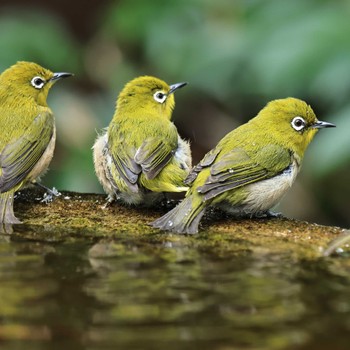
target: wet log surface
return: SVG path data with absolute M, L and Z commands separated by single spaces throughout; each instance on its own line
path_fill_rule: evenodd
M 48 204 L 42 202 L 43 192 L 38 190 L 29 189 L 18 193 L 15 202 L 15 214 L 24 224 L 4 227 L 3 232 L 16 235 L 24 239 L 46 241 L 52 242 L 70 239 L 84 239 L 94 241 L 105 239 L 131 240 L 140 243 L 155 243 L 174 244 L 215 250 L 216 254 L 234 253 L 245 249 L 249 251 L 259 250 L 268 253 L 287 253 L 293 258 L 319 258 L 331 240 L 342 234 L 344 230 L 338 227 L 331 227 L 285 218 L 247 219 L 239 219 L 230 217 L 219 211 L 215 210 L 207 213 L 202 223 L 200 233 L 195 235 L 178 235 L 160 231 L 149 226 L 150 222 L 167 212 L 176 203 L 170 202 L 163 203 L 158 209 L 126 207 L 116 202 L 106 208 L 102 208 L 106 202 L 105 195 L 76 193 L 62 191 L 61 195 Z

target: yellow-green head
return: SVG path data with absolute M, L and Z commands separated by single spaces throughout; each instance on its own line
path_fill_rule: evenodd
M 62 72 L 58 73 L 54 73 L 47 69 L 46 69 L 35 63 L 30 62 L 20 61 L 3 72 L 0 76 L 0 100 L 4 96 L 8 97 L 11 96 L 16 99 L 16 103 L 25 103 L 28 99 L 32 99 L 36 103 L 42 106 L 48 106 L 46 101 L 48 92 L 56 80 L 73 75 L 70 73 Z
M 127 83 L 119 95 L 117 101 L 116 112 L 115 117 L 125 116 L 132 117 L 141 113 L 145 116 L 151 117 L 156 116 L 160 116 L 170 120 L 171 118 L 175 103 L 173 92 L 187 84 L 188 83 L 179 83 L 168 86 L 168 84 L 160 79 L 150 76 L 142 76 L 137 78 L 136 78 Z
M 286 98 L 271 101 L 260 111 L 258 115 L 247 124 L 255 124 L 256 128 L 274 138 L 278 145 L 291 150 L 302 158 L 309 144 L 320 128 L 333 127 L 336 125 L 326 122 L 319 121 L 311 107 L 305 102 L 299 99 L 293 98 Z

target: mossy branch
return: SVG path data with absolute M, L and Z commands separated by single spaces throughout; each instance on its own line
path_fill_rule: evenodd
M 128 207 L 115 203 L 104 209 L 106 195 L 65 192 L 48 204 L 41 202 L 43 191 L 28 189 L 18 194 L 15 200 L 15 215 L 22 220 L 24 224 L 3 228 L 8 233 L 16 234 L 24 239 L 53 242 L 62 240 L 83 238 L 87 240 L 95 241 L 103 238 L 125 240 L 132 240 L 141 244 L 148 243 L 175 244 L 196 246 L 200 249 L 214 248 L 219 252 L 233 254 L 239 250 L 257 250 L 271 254 L 275 252 L 288 254 L 297 258 L 319 258 L 322 254 L 322 250 L 336 237 L 345 231 L 337 227 L 330 227 L 284 218 L 262 219 L 238 219 L 227 217 L 222 213 L 215 211 L 211 212 L 204 218 L 200 233 L 192 236 L 184 235 L 177 235 L 159 231 L 149 226 L 150 222 L 162 215 L 169 209 L 163 206 L 158 209 L 136 208 Z

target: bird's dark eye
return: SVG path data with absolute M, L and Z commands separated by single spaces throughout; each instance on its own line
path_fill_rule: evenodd
M 164 92 L 160 91 L 156 91 L 158 92 L 155 92 L 153 96 L 156 101 L 160 103 L 162 103 L 166 100 L 167 96 Z
M 291 124 L 293 128 L 297 131 L 300 131 L 305 128 L 306 124 L 305 120 L 303 118 L 299 117 L 295 117 L 292 121 Z
M 35 88 L 37 89 L 41 89 L 44 85 L 45 84 L 45 80 L 43 78 L 36 76 L 38 77 L 34 77 L 31 81 L 31 85 Z

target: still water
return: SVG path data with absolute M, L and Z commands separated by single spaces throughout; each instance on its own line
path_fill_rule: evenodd
M 350 268 L 346 257 L 322 258 L 310 261 L 297 260 L 286 253 L 277 254 L 264 247 L 254 250 L 234 248 L 227 254 L 216 247 L 198 248 L 185 242 L 139 242 L 126 234 L 119 239 L 98 241 L 80 234 L 74 240 L 65 232 L 50 240 L 50 231 L 46 228 L 34 238 L 24 238 L 23 231 L 34 229 L 22 225 L 19 232 L 0 235 L 0 349 L 202 349 L 269 349 L 350 349 Z

